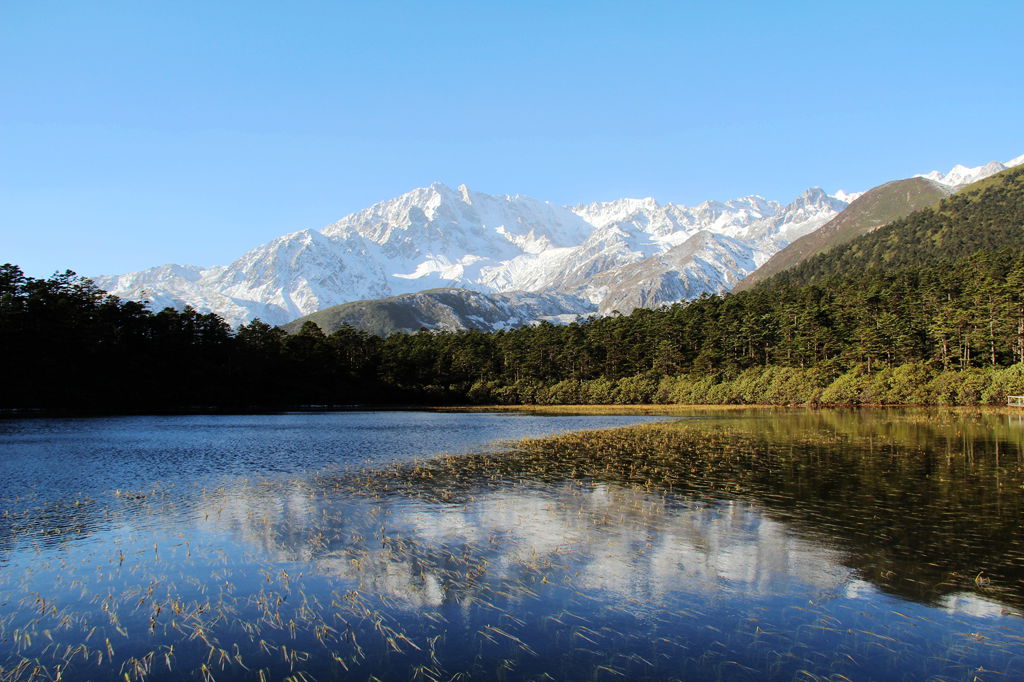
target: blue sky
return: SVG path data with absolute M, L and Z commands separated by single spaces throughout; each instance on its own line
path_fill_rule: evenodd
M 786 202 L 810 185 L 855 191 L 919 172 L 1009 159 L 1024 152 L 1024 89 L 1019 48 L 1024 2 L 875 2 L 413 2 L 61 2 L 3 0 L 0 14 L 0 260 L 18 263 L 34 277 L 69 268 L 88 275 L 131 271 L 163 263 L 225 264 L 253 246 L 291 230 L 322 227 L 346 214 L 437 180 L 493 193 L 523 194 L 567 205 L 636 195 L 689 204 L 756 193 Z

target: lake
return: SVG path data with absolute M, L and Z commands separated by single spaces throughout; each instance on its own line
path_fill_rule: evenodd
M 1024 427 L 1019 415 L 936 410 L 701 409 L 671 417 L 409 412 L 363 412 L 0 420 L 0 680 L 59 679 L 175 680 L 480 679 L 520 680 L 689 679 L 1011 679 L 1024 677 Z

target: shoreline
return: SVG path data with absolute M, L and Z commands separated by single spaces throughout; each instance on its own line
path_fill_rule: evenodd
M 783 411 L 850 410 L 854 411 L 875 410 L 923 410 L 941 412 L 1018 415 L 1024 418 L 1024 408 L 1005 406 L 973 405 L 870 404 L 816 404 L 812 405 L 730 404 L 719 405 L 711 404 L 620 404 L 616 405 L 599 404 L 595 405 L 481 405 L 414 408 L 432 411 L 471 412 L 525 412 L 537 414 L 575 414 L 633 414 L 673 416 L 691 414 L 695 412 L 729 412 L 750 410 L 771 411 Z
M 195 407 L 172 409 L 128 411 L 83 410 L 40 408 L 0 408 L 0 421 L 22 419 L 139 417 L 215 415 L 220 416 L 243 415 L 272 415 L 292 413 L 347 412 L 397 412 L 520 413 L 561 415 L 632 414 L 658 416 L 685 416 L 700 412 L 777 411 L 855 410 L 924 410 L 938 412 L 1017 415 L 1024 418 L 1024 407 L 981 405 L 864 404 L 654 404 L 588 404 L 554 405 L 545 404 L 435 405 L 402 404 L 398 405 L 307 405 L 241 408 Z

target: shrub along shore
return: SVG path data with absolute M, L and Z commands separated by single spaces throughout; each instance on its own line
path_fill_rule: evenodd
M 732 377 L 722 373 L 702 374 L 684 374 L 660 378 L 642 374 L 615 380 L 601 378 L 589 381 L 567 380 L 549 384 L 526 380 L 507 385 L 494 381 L 479 381 L 472 385 L 467 396 L 474 404 L 512 405 L 627 405 L 644 404 L 673 405 L 868 405 L 1005 406 L 1009 395 L 1024 394 L 1024 364 L 1019 363 L 1005 368 L 971 368 L 960 371 L 937 370 L 924 363 L 909 363 L 868 371 L 867 364 L 859 364 L 841 374 L 831 375 L 823 369 L 770 366 L 749 368 Z M 436 386 L 434 391 L 439 398 L 447 392 Z

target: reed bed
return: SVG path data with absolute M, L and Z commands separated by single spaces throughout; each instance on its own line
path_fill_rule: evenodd
M 1019 534 L 1024 476 L 1020 449 L 1006 444 L 995 458 L 990 442 L 950 451 L 933 438 L 911 438 L 929 422 L 910 417 L 896 425 L 849 429 L 820 415 L 789 430 L 766 419 L 662 423 L 516 442 L 496 452 L 447 455 L 406 463 L 277 479 L 239 479 L 211 489 L 112 491 L 106 499 L 74 498 L 39 508 L 28 499 L 5 504 L 0 562 L 0 681 L 106 679 L 126 680 L 527 679 L 855 679 L 864 677 L 998 679 L 1021 672 L 1024 547 Z M 774 552 L 787 561 L 787 575 L 738 575 L 729 555 Z

